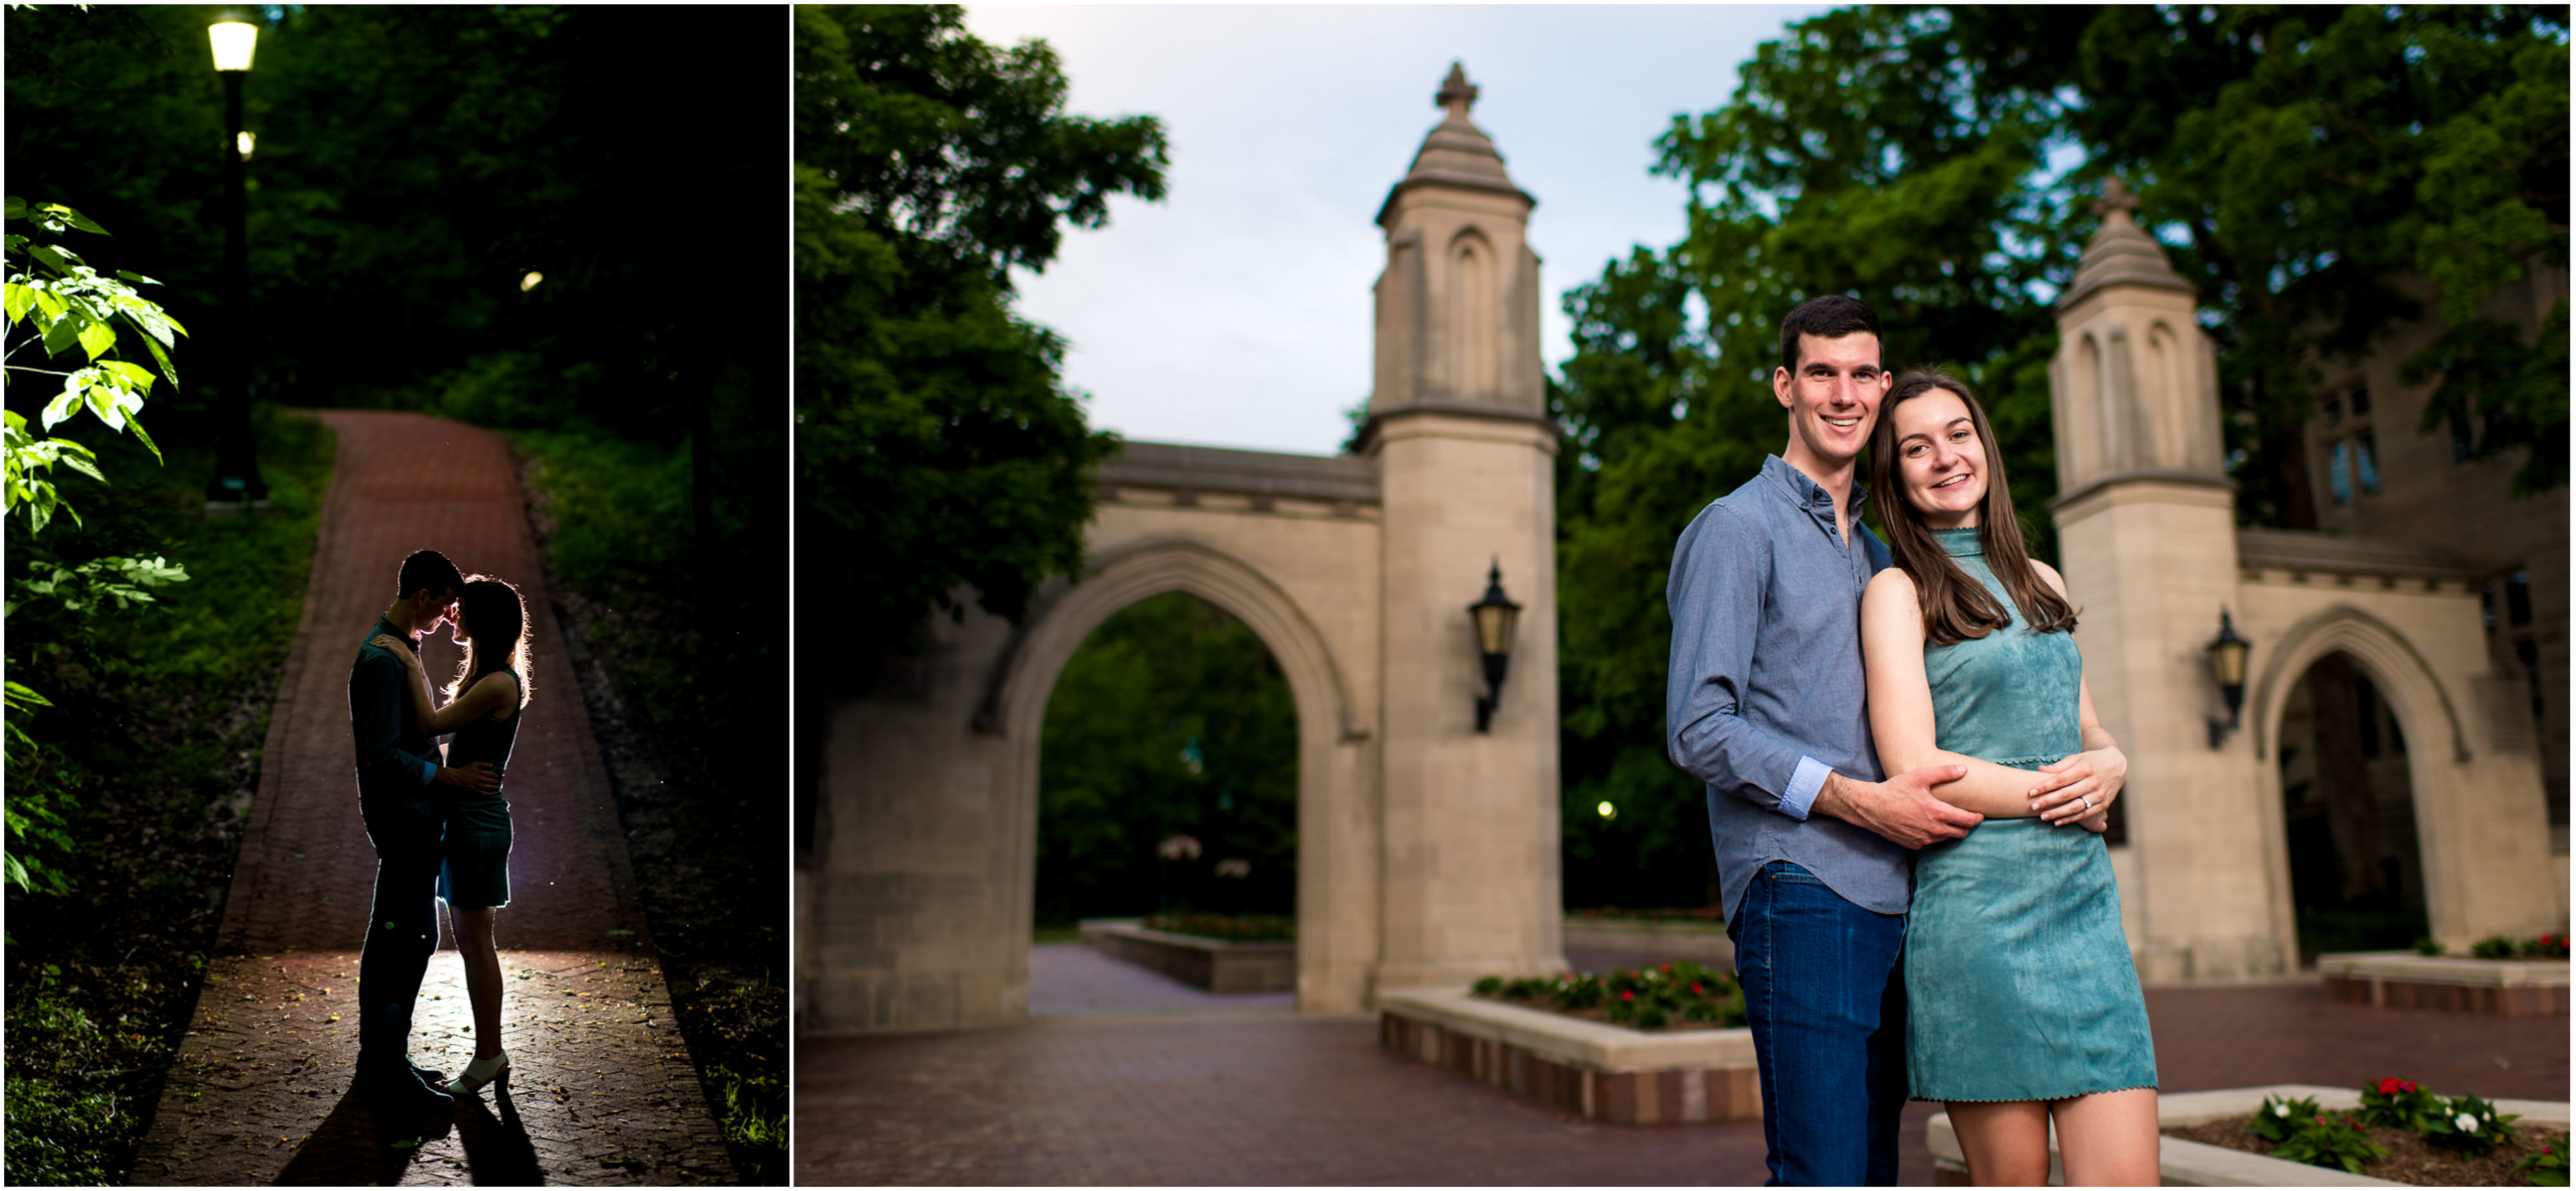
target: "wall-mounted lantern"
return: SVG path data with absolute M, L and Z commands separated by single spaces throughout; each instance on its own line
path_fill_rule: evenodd
M 2205 647 L 2210 670 L 2219 687 L 2229 715 L 2224 721 L 2213 717 L 2208 720 L 2209 743 L 2213 750 L 2221 747 L 2227 735 L 2240 727 L 2245 680 L 2250 643 L 2235 633 L 2229 614 L 2223 609 L 2220 635 Z
M 1505 679 L 1520 605 L 1510 601 L 1500 586 L 1498 557 L 1489 574 L 1489 586 L 1481 601 L 1468 606 L 1489 692 L 1477 699 L 1476 732 L 1488 733 L 1491 715 L 1499 701 L 1499 693 Z

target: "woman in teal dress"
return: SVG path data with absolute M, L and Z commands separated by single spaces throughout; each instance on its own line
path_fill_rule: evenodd
M 1934 844 L 1918 853 L 1903 961 L 1908 1008 L 1908 1072 L 1914 1098 L 1946 1102 L 1974 1183 L 2038 1186 L 2049 1176 L 2049 1129 L 2054 1120 L 2067 1186 L 2157 1184 L 2156 1064 L 2142 997 L 2121 925 L 2118 892 L 2100 831 L 2126 774 L 2126 759 L 2096 716 L 2072 634 L 2077 617 L 2056 571 L 2026 556 L 1988 419 L 1963 384 L 1938 372 L 1908 372 L 1887 393 L 1873 434 L 1873 470 L 1894 564 L 1868 584 L 1862 614 L 1869 708 L 1879 760 L 1890 773 L 1949 763 L 1967 767 L 1966 777 L 1933 790 L 1943 800 L 1986 817 L 1965 838 Z M 2076 779 L 2041 793 L 2042 773 Z
M 501 793 L 461 793 L 451 802 L 439 887 L 463 963 L 474 1023 L 475 1058 L 447 1088 L 456 1095 L 470 1095 L 491 1082 L 506 1080 L 511 1065 L 499 1039 L 503 981 L 494 940 L 495 914 L 510 901 L 507 866 L 511 829 L 505 772 L 522 711 L 529 698 L 528 670 L 529 636 L 523 600 L 513 585 L 478 574 L 460 588 L 452 640 L 466 649 L 460 672 L 445 689 L 447 703 L 436 705 L 419 657 L 387 636 L 376 639 L 411 670 L 411 709 L 417 723 L 430 735 L 453 733 L 445 755 L 449 767 L 484 761 L 501 786 Z

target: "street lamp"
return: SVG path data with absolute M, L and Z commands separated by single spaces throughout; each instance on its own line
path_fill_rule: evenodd
M 225 249 L 219 279 L 223 307 L 214 351 L 218 458 L 216 473 L 205 491 L 209 504 L 231 508 L 264 505 L 269 492 L 258 470 L 247 392 L 248 368 L 242 352 L 242 336 L 250 321 L 246 316 L 246 208 L 244 164 L 252 149 L 251 136 L 243 130 L 242 80 L 252 67 L 258 30 L 253 23 L 225 19 L 208 27 L 214 67 L 224 85 L 227 138 L 224 159 L 225 189 Z
M 2220 634 L 2204 648 L 2212 675 L 2218 684 L 2229 714 L 2224 722 L 2212 716 L 2207 722 L 2210 747 L 2214 749 L 2221 747 L 2227 735 L 2241 726 L 2241 709 L 2250 643 L 2235 632 L 2229 614 L 2222 608 L 2222 624 Z
M 1520 605 L 1511 602 L 1500 587 L 1498 557 L 1489 574 L 1489 588 L 1480 602 L 1468 606 L 1489 692 L 1478 698 L 1476 732 L 1488 733 L 1491 715 L 1499 701 L 1499 692 L 1505 678 Z

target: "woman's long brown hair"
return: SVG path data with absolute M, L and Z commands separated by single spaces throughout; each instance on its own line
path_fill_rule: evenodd
M 445 690 L 451 702 L 485 674 L 507 665 L 516 672 L 520 707 L 525 708 L 531 694 L 530 665 L 530 631 L 521 594 L 513 585 L 493 577 L 479 574 L 469 577 L 459 592 L 459 605 L 469 628 L 468 645 L 456 676 Z
M 1904 492 L 1894 415 L 1901 403 L 1933 392 L 1947 391 L 1961 398 L 1984 452 L 1985 492 L 1979 510 L 1979 536 L 1985 560 L 2020 610 L 2022 619 L 2032 632 L 2073 631 L 2078 610 L 2042 580 L 2027 554 L 2018 518 L 2010 499 L 2000 449 L 1983 407 L 1963 383 L 1944 372 L 1918 369 L 1901 374 L 1882 403 L 1871 439 L 1873 489 L 1879 496 L 1893 561 L 1915 582 L 1927 645 L 1947 645 L 1984 636 L 2011 623 L 2012 615 L 1952 558 Z

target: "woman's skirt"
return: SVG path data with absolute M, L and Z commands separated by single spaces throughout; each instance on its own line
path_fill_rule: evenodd
M 2156 1086 L 2156 1067 L 2142 995 L 2121 926 L 2119 897 L 2103 838 L 2077 826 L 2056 827 L 2031 819 L 1988 819 L 1963 839 L 1935 844 L 1919 852 L 1903 962 L 1908 1008 L 1908 1060 L 1912 1097 L 1936 1101 L 2031 1101 Z
M 451 805 L 437 894 L 453 908 L 504 907 L 509 901 L 508 862 L 512 839 L 508 801 L 496 796 L 465 795 Z

